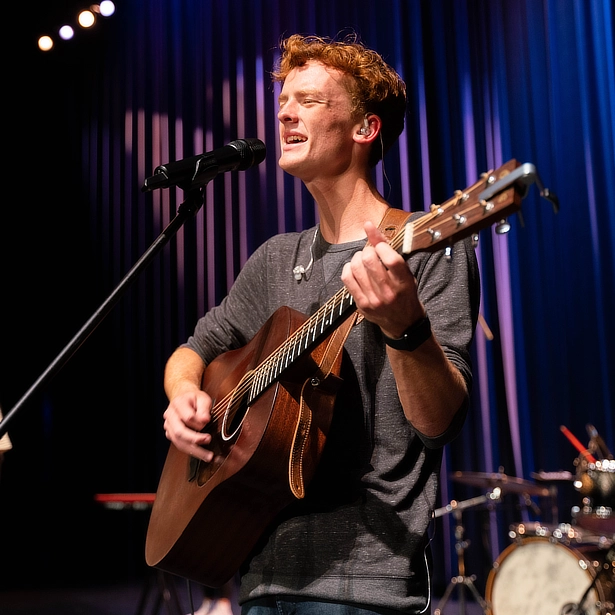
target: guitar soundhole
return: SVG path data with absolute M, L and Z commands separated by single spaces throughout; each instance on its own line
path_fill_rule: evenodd
M 239 431 L 248 410 L 248 397 L 247 393 L 241 391 L 242 387 L 238 386 L 228 405 L 223 418 L 221 432 L 222 439 L 226 441 L 233 439 Z

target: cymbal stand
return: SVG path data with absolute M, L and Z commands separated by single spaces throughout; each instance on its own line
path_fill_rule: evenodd
M 492 500 L 499 500 L 501 490 L 495 487 L 494 491 L 482 496 L 461 502 L 454 501 L 442 509 L 435 511 L 434 516 L 440 516 L 451 511 L 456 521 L 455 534 L 455 547 L 458 565 L 458 575 L 451 579 L 445 592 L 434 611 L 434 615 L 442 615 L 443 609 L 455 588 L 459 588 L 459 615 L 466 615 L 465 587 L 467 587 L 486 615 L 490 615 L 490 610 L 488 604 L 480 595 L 474 584 L 476 576 L 466 576 L 464 555 L 469 543 L 464 537 L 465 529 L 462 522 L 462 510 Z

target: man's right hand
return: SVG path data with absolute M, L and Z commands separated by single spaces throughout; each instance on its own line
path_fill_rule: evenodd
M 163 416 L 166 437 L 181 451 L 209 463 L 213 457 L 213 452 L 207 448 L 212 439 L 211 435 L 202 431 L 205 426 L 210 422 L 211 418 L 212 399 L 209 395 L 196 387 L 191 390 L 182 392 L 172 399 Z

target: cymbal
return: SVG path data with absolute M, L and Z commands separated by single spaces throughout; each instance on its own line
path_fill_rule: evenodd
M 453 473 L 451 477 L 453 481 L 471 486 L 482 488 L 492 488 L 499 487 L 504 492 L 541 496 L 547 496 L 551 495 L 550 490 L 547 488 L 517 477 L 512 477 L 505 474 L 499 473 L 465 472 L 458 471 Z

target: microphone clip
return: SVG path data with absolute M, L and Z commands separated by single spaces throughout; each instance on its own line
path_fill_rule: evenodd
M 293 268 L 293 272 L 294 278 L 297 281 L 301 281 L 302 277 L 304 276 L 306 271 L 304 267 L 302 265 L 298 265 Z

